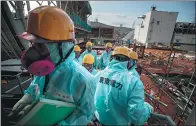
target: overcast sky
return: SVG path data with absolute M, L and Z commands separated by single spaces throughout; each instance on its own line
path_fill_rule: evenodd
M 132 27 L 134 21 L 135 21 L 137 25 L 140 21 L 141 20 L 136 18 L 141 15 L 145 14 L 150 11 L 152 5 L 155 5 L 159 11 L 179 12 L 177 20 L 179 22 L 192 22 L 194 21 L 195 9 L 195 2 L 193 1 L 189 2 L 183 1 L 178 2 L 176 1 L 169 2 L 157 1 L 130 1 L 90 1 L 90 3 L 92 10 L 92 15 L 87 19 L 94 22 L 97 18 L 99 20 L 98 21 L 109 25 L 118 26 L 121 24 L 126 27 Z M 34 8 L 39 6 L 37 2 L 35 1 L 31 1 L 30 3 L 31 9 L 35 9 Z M 44 1 L 42 5 L 47 5 L 48 1 Z M 25 14 L 27 14 L 27 8 L 25 5 Z
M 90 1 L 90 2 L 92 9 L 92 16 L 89 17 L 89 20 L 95 21 L 96 18 L 101 22 L 111 25 L 120 26 L 121 23 L 122 25 L 128 27 L 132 27 L 133 22 L 139 23 L 139 19 L 136 18 L 141 15 L 145 14 L 150 11 L 152 5 L 155 5 L 159 11 L 179 12 L 178 16 L 177 21 L 182 22 L 192 22 L 194 21 L 195 9 L 195 3 L 194 1 L 190 2 L 180 1 L 181 2 L 174 1 L 170 2 L 142 1 L 95 1 Z

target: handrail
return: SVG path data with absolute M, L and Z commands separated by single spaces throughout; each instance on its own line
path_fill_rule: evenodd
M 68 11 L 67 13 L 71 16 L 70 17 L 73 21 L 77 28 L 77 26 L 80 28 L 84 29 L 88 31 L 91 31 L 91 26 L 86 23 L 88 22 L 83 21 L 79 16 L 72 12 Z
M 151 118 L 158 118 L 156 119 L 167 121 L 169 126 L 176 126 L 175 122 L 172 120 L 170 116 L 165 115 L 156 113 L 151 113 Z
M 163 103 L 162 101 L 158 100 L 149 94 L 145 92 L 145 95 L 154 100 L 157 101 L 157 102 L 165 107 L 167 107 L 167 104 Z

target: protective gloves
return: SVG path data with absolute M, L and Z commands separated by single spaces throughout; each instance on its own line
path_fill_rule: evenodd
M 10 116 L 14 115 L 21 116 L 31 107 L 33 99 L 32 101 L 32 99 L 31 95 L 27 94 L 25 94 L 14 106 L 12 109 L 12 113 L 11 111 Z

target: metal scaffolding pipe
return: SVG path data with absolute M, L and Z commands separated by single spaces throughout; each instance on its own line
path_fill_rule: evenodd
M 57 5 L 57 7 L 61 8 L 62 9 L 61 1 L 56 1 Z
M 64 11 L 67 12 L 67 6 L 69 1 L 67 1 L 65 6 Z
M 2 37 L 4 41 L 1 42 L 4 43 L 7 48 L 9 48 L 9 50 L 13 53 L 15 57 L 19 58 L 16 52 L 12 46 L 7 38 L 7 37 L 3 30 L 2 29 L 1 35 L 2 33 Z
M 167 104 L 163 103 L 162 101 L 158 100 L 149 94 L 145 92 L 145 95 L 150 98 L 154 100 L 160 104 L 166 107 L 167 107 Z
M 26 1 L 27 8 L 28 12 L 31 10 L 30 6 L 30 2 L 28 1 Z
M 188 125 L 186 126 L 190 125 L 194 125 L 195 126 L 196 125 L 195 118 L 195 113 L 196 109 L 195 111 L 196 106 L 194 104 L 194 106 L 191 113 L 185 123 L 185 125 Z
M 175 122 L 169 117 L 169 116 L 155 113 L 151 113 L 151 117 L 154 118 L 158 118 L 158 119 L 167 121 L 170 126 L 176 126 Z
M 24 16 L 24 10 L 23 1 L 16 1 L 17 10 L 16 10 L 19 15 L 19 17 L 24 27 L 25 30 L 26 28 L 26 22 Z

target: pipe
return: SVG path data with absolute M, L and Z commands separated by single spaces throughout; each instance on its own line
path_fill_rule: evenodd
M 157 118 L 161 120 L 164 120 L 168 122 L 169 126 L 176 126 L 175 122 L 171 119 L 172 118 L 166 115 L 159 114 L 155 113 L 151 113 L 151 117 L 153 118 Z
M 67 0 L 64 10 L 66 12 L 67 12 L 67 8 L 68 2 Z
M 158 100 L 149 94 L 145 92 L 145 95 L 151 98 L 156 101 L 160 104 L 166 107 L 167 107 L 167 104 L 163 103 L 162 101 Z
M 19 17 L 23 25 L 24 29 L 26 29 L 26 23 L 24 15 L 24 8 L 23 1 L 17 1 L 16 3 L 17 9 L 16 11 L 19 15 Z
M 3 66 L 22 66 L 22 64 L 3 64 L 5 65 L 0 65 Z
M 30 6 L 30 2 L 28 1 L 26 1 L 27 9 L 29 14 L 30 9 L 31 10 Z

